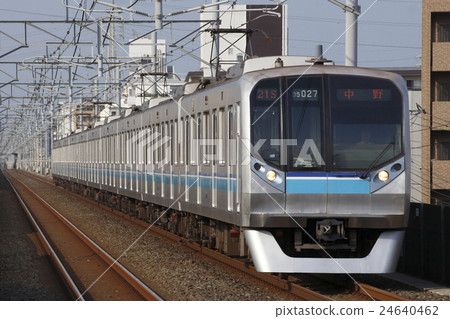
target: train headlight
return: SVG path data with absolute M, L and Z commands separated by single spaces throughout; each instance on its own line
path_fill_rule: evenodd
M 385 182 L 389 179 L 389 173 L 387 171 L 383 170 L 378 173 L 378 177 L 380 181 Z
M 270 182 L 274 182 L 275 181 L 277 177 L 277 173 L 273 170 L 268 170 L 266 173 L 266 177 Z

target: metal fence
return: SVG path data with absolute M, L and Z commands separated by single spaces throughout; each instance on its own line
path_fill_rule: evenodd
M 403 249 L 403 253 L 398 266 L 398 271 L 438 283 L 450 285 L 450 207 L 432 205 L 416 203 L 411 204 L 409 223 L 407 230 Z

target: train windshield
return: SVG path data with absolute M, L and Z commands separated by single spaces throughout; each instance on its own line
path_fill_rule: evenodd
M 319 170 L 324 168 L 325 164 L 323 154 L 323 131 L 322 127 L 323 109 L 322 77 L 296 77 L 287 79 L 287 93 L 285 94 L 288 106 L 287 113 L 286 127 L 287 137 L 286 142 L 287 146 L 288 166 L 294 170 L 301 169 L 312 169 Z
M 365 170 L 379 167 L 403 154 L 402 128 L 403 104 L 400 92 L 392 82 L 383 79 L 358 76 L 328 75 L 330 76 L 308 76 L 268 79 L 260 81 L 253 90 L 251 96 L 251 142 L 253 146 L 253 154 L 280 169 L 291 171 L 314 171 Z
M 330 76 L 331 125 L 332 151 L 332 170 L 344 170 L 367 169 L 371 166 L 375 167 L 380 166 L 402 154 L 402 99 L 399 91 L 390 81 L 372 78 L 348 76 Z
M 263 160 L 275 166 L 281 166 L 280 149 L 281 143 L 276 141 L 281 141 L 281 112 L 280 103 L 281 99 L 280 92 L 280 79 L 269 79 L 261 81 L 252 93 L 251 131 L 252 140 L 252 144 Z

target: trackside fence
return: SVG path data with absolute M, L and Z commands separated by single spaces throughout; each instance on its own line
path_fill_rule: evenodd
M 418 203 L 412 203 L 411 205 L 409 221 L 403 249 L 403 254 L 400 260 L 397 271 L 445 285 L 450 285 L 450 207 L 441 206 Z

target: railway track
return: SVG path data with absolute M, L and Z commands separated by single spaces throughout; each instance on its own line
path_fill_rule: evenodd
M 70 294 L 75 300 L 80 301 L 85 301 L 85 299 L 72 278 L 68 271 L 55 251 L 39 225 L 36 220 L 19 194 L 11 182 L 7 179 L 21 206 L 32 226 L 36 230 L 37 238 L 43 249 L 50 257 L 52 261 L 55 270 L 63 281 L 66 287 Z
M 313 274 L 293 274 L 288 277 L 289 281 L 296 282 L 322 294 L 326 295 L 335 300 L 348 301 L 406 301 L 409 300 L 389 292 L 355 280 L 347 275 Z
M 36 227 L 40 229 L 39 233 L 48 253 L 50 253 L 56 264 L 70 288 L 76 300 L 163 300 L 160 296 L 141 281 L 82 232 L 36 193 L 23 183 L 9 174 L 6 175 L 18 197 L 20 202 Z
M 58 190 L 87 203 L 95 206 L 110 214 L 113 214 L 127 221 L 132 223 L 149 232 L 171 243 L 175 243 L 179 246 L 194 252 L 198 255 L 221 265 L 227 267 L 233 271 L 242 273 L 260 284 L 264 286 L 269 286 L 273 289 L 277 289 L 286 294 L 290 299 L 297 300 L 326 301 L 334 300 L 329 298 L 311 290 L 290 282 L 275 275 L 257 272 L 254 267 L 244 262 L 224 255 L 214 250 L 199 245 L 199 244 L 157 227 L 152 227 L 146 222 L 108 207 L 93 200 L 59 187 Z M 25 172 L 20 172 L 37 181 L 45 183 L 53 187 L 56 187 L 50 179 Z
M 399 296 L 378 288 L 362 283 L 358 283 L 354 282 L 354 288 L 355 292 L 360 293 L 371 296 L 374 299 L 378 301 L 408 301 L 408 299 L 403 298 Z
M 176 243 L 209 259 L 226 266 L 236 271 L 243 273 L 257 281 L 281 290 L 291 295 L 294 299 L 319 301 L 324 300 L 328 301 L 333 300 L 361 300 L 400 301 L 405 299 L 385 291 L 363 283 L 349 282 L 339 282 L 339 280 L 334 280 L 327 279 L 327 276 L 315 276 L 321 280 L 339 287 L 338 293 L 331 293 L 324 290 L 323 294 L 318 292 L 313 286 L 309 289 L 304 287 L 295 277 L 289 276 L 285 280 L 276 275 L 265 273 L 260 273 L 255 270 L 253 266 L 237 259 L 231 258 L 209 248 L 203 247 L 198 244 L 157 227 L 152 227 L 146 222 L 108 207 L 93 200 L 61 188 L 57 189 L 71 195 L 78 199 L 100 208 L 106 212 L 111 213 L 137 225 L 142 228 L 166 240 Z M 23 174 L 40 182 L 56 187 L 50 179 L 25 172 Z

